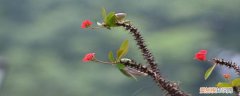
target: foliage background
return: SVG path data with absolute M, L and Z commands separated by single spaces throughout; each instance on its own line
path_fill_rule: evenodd
M 90 19 L 95 22 L 101 20 L 101 8 L 104 7 L 109 11 L 126 12 L 129 18 L 135 26 L 139 28 L 160 66 L 160 70 L 165 77 L 171 80 L 178 82 L 184 90 L 195 96 L 199 96 L 199 87 L 208 86 L 214 86 L 219 81 L 224 81 L 219 71 L 223 68 L 218 68 L 206 82 L 203 78 L 203 74 L 211 64 L 200 62 L 193 60 L 194 53 L 201 49 L 208 49 L 210 53 L 208 56 L 210 59 L 216 56 L 231 59 L 239 55 L 240 47 L 239 39 L 240 13 L 240 0 L 138 0 L 0 0 L 0 54 L 1 58 L 5 58 L 7 62 L 7 72 L 0 91 L 0 96 L 158 96 L 163 94 L 150 78 L 139 78 L 137 82 L 122 75 L 115 67 L 107 65 L 92 63 L 82 63 L 81 60 L 85 53 L 95 52 L 98 59 L 107 60 L 107 54 L 109 50 L 117 50 L 123 40 L 133 38 L 122 28 L 115 28 L 109 31 L 104 29 L 94 30 L 84 30 L 79 28 L 82 21 L 86 19 Z M 136 59 L 140 62 L 144 62 L 136 46 L 134 41 L 130 41 L 130 52 L 127 57 Z M 226 57 L 218 54 L 224 54 L 226 53 L 230 54 Z M 225 95 L 227 94 L 218 94 L 215 96 Z

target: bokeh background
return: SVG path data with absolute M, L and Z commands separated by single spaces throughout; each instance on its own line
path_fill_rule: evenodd
M 124 39 L 130 39 L 130 48 L 129 53 L 126 57 L 135 59 L 143 63 L 145 62 L 130 35 L 122 28 L 114 28 L 111 30 L 102 29 L 94 30 L 84 30 L 79 27 L 84 19 L 89 19 L 95 23 L 101 20 L 101 8 L 105 7 L 108 11 L 125 12 L 128 14 L 127 18 L 140 30 L 144 37 L 149 48 L 153 53 L 159 65 L 160 70 L 164 76 L 170 80 L 178 82 L 183 90 L 190 93 L 195 96 L 199 96 L 199 87 L 215 86 L 218 81 L 224 81 L 221 74 L 229 70 L 220 71 L 225 68 L 219 67 L 215 70 L 208 80 L 203 79 L 204 73 L 211 64 L 197 61 L 193 59 L 195 53 L 201 49 L 206 49 L 209 51 L 208 58 L 218 57 L 225 58 L 239 62 L 240 45 L 239 41 L 240 11 L 240 0 L 142 0 L 0 0 L 0 78 L 1 83 L 0 96 L 161 96 L 165 94 L 155 84 L 151 78 L 140 78 L 136 81 L 128 78 L 123 75 L 113 66 L 94 63 L 81 63 L 82 58 L 86 53 L 95 52 L 98 59 L 107 60 L 107 54 L 109 50 L 116 51 Z M 216 94 L 216 96 L 226 96 L 226 94 Z

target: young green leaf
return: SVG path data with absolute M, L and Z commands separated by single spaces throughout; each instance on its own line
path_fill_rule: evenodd
M 113 52 L 111 50 L 108 55 L 109 61 L 114 62 L 115 62 L 114 55 L 113 57 Z
M 213 66 L 208 69 L 205 73 L 204 79 L 206 80 L 211 74 L 216 65 L 215 63 Z
M 132 78 L 136 80 L 138 79 L 135 77 L 135 76 L 123 69 L 119 69 L 121 73 L 130 78 Z
M 215 86 L 220 87 L 232 87 L 232 84 L 224 82 L 217 82 L 219 83 Z
M 124 69 L 125 67 L 125 65 L 123 64 L 117 64 L 117 68 L 120 69 Z
M 117 60 L 121 59 L 121 57 L 125 56 L 127 54 L 129 46 L 128 40 L 124 40 L 121 45 L 120 47 L 117 51 Z
M 102 11 L 103 12 L 101 12 L 103 20 L 105 21 L 107 15 L 106 10 L 103 6 Z
M 116 25 L 116 19 L 115 12 L 110 12 L 106 17 L 106 19 L 104 21 L 108 27 L 115 27 Z
M 123 41 L 120 47 L 121 51 L 122 50 L 128 49 L 128 40 L 127 39 Z
M 120 63 L 116 65 L 120 72 L 126 76 L 130 78 L 132 78 L 136 80 L 137 80 L 137 79 L 134 75 L 129 72 L 124 64 L 122 64 Z
M 240 78 L 235 78 L 237 79 L 232 80 L 232 85 L 235 86 L 240 86 Z
M 119 56 L 122 55 L 123 51 L 124 50 L 119 50 L 121 49 L 117 50 L 117 60 L 120 60 L 121 57 Z

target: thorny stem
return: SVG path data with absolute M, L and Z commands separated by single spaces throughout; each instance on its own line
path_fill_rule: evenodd
M 217 64 L 228 67 L 229 68 L 233 68 L 238 75 L 240 76 L 240 66 L 238 66 L 235 62 L 227 61 L 223 60 L 225 59 L 221 59 L 213 58 L 213 61 L 211 61 L 215 64 Z
M 184 91 L 179 90 L 179 87 L 177 83 L 168 81 L 168 80 L 163 79 L 165 78 L 159 77 L 159 75 L 157 73 L 146 67 L 139 63 L 137 63 L 133 60 L 125 62 L 122 62 L 120 61 L 121 64 L 123 64 L 128 67 L 133 68 L 134 68 L 134 69 L 147 74 L 153 78 L 155 78 L 153 79 L 157 82 L 155 83 L 160 83 L 163 88 L 168 91 L 168 94 L 172 96 L 188 96 L 190 95 L 183 92 Z
M 147 67 L 142 65 L 143 64 L 138 64 L 133 60 L 125 62 L 120 61 L 120 63 L 126 65 L 124 66 L 129 67 L 139 71 L 139 72 L 146 73 L 148 75 L 153 77 L 156 76 L 156 72 L 152 71 L 151 69 Z
M 190 96 L 189 94 L 185 93 L 179 89 L 179 86 L 175 83 L 169 81 L 162 77 L 157 66 L 157 63 L 156 63 L 152 54 L 147 48 L 144 40 L 142 36 L 138 30 L 138 29 L 134 27 L 128 23 L 118 23 L 117 21 L 117 25 L 120 26 L 124 27 L 124 28 L 130 32 L 134 38 L 137 43 L 138 46 L 141 51 L 144 58 L 145 60 L 146 58 L 147 62 L 151 67 L 151 69 L 154 73 L 152 76 L 150 73 L 150 75 L 153 79 L 158 85 L 161 89 L 162 88 L 167 91 L 167 95 L 174 96 Z M 140 65 L 138 64 L 134 64 L 136 65 L 132 64 L 135 65 L 131 67 L 138 66 Z
M 117 25 L 124 27 L 127 31 L 128 29 L 130 33 L 134 38 L 138 46 L 141 51 L 144 58 L 145 59 L 146 59 L 148 64 L 151 66 L 152 70 L 158 73 L 159 73 L 159 71 L 157 67 L 157 63 L 156 63 L 152 54 L 147 47 L 144 40 L 142 36 L 138 30 L 138 29 L 134 27 L 128 23 L 117 23 Z

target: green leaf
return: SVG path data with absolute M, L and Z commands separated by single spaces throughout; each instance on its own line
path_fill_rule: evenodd
M 218 82 L 216 86 L 219 87 L 232 87 L 232 84 L 224 82 Z
M 122 74 L 130 78 L 132 78 L 136 80 L 138 79 L 135 77 L 135 76 L 123 69 L 119 69 Z
M 117 64 L 117 68 L 120 69 L 124 69 L 125 67 L 125 65 L 123 64 Z
M 237 79 L 232 80 L 232 85 L 235 86 L 240 87 L 240 78 L 235 78 Z
M 120 47 L 121 50 L 128 49 L 128 40 L 127 39 L 123 41 Z
M 111 50 L 108 55 L 109 61 L 114 62 L 115 62 L 114 55 L 113 57 L 113 52 Z
M 121 49 L 117 50 L 117 60 L 120 60 L 121 57 L 120 56 L 123 52 L 123 50 L 119 50 Z
M 105 21 L 107 15 L 106 10 L 103 6 L 102 10 L 101 15 L 102 13 L 103 20 Z
M 134 75 L 130 73 L 126 70 L 125 69 L 125 65 L 123 64 L 117 64 L 117 67 L 122 74 L 130 78 L 137 80 L 137 79 Z
M 110 12 L 106 17 L 106 19 L 104 21 L 108 27 L 115 27 L 116 25 L 116 19 L 115 12 Z
M 129 46 L 128 40 L 124 40 L 121 45 L 119 49 L 117 51 L 117 60 L 119 60 L 119 59 L 127 54 Z
M 205 73 L 204 79 L 206 80 L 211 74 L 216 65 L 215 63 L 213 66 L 208 69 Z

